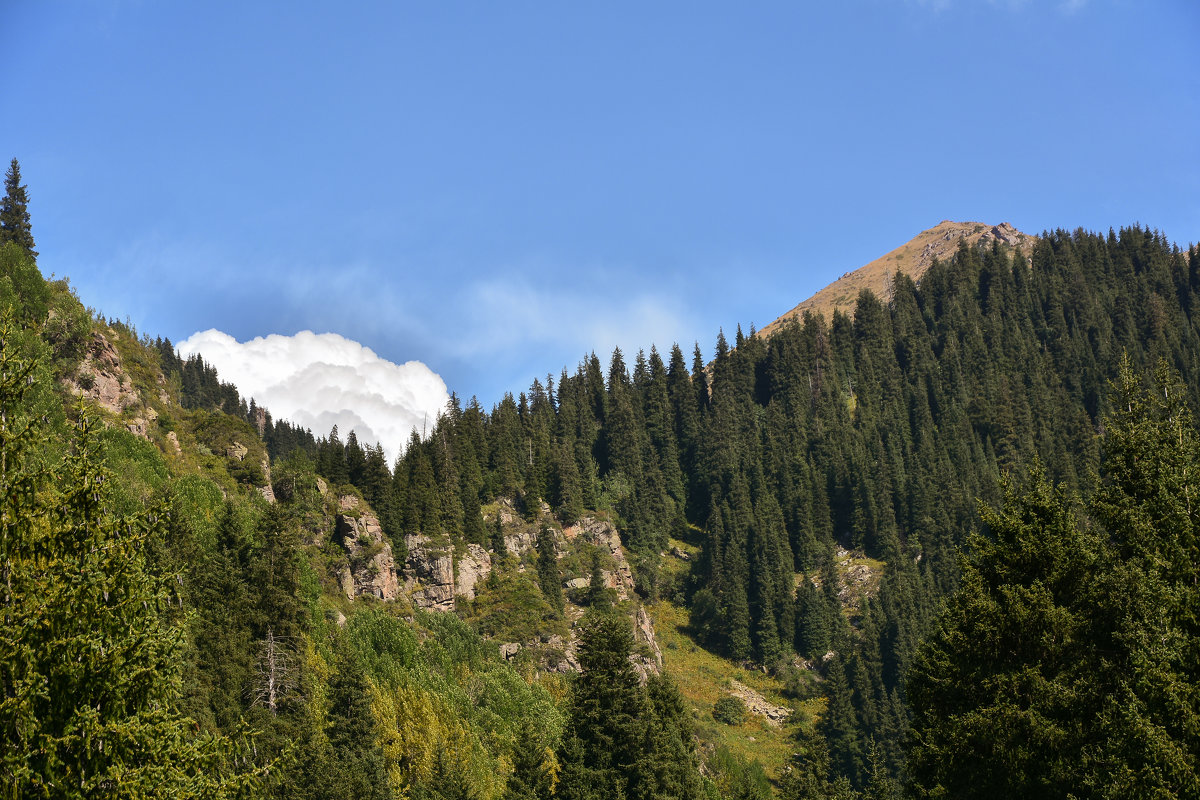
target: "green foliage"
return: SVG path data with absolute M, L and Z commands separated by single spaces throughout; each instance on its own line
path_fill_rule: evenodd
M 542 631 L 555 629 L 554 625 L 547 626 L 547 621 L 555 617 L 556 611 L 548 602 L 537 584 L 529 575 L 512 570 L 495 570 L 484 584 L 485 591 L 480 593 L 470 607 L 469 619 L 481 634 L 503 642 L 525 642 L 536 638 Z
M 939 785 L 956 796 L 1066 795 L 1079 787 L 1078 769 L 1091 664 L 1087 631 L 1087 583 L 1098 564 L 1099 542 L 1079 524 L 1070 499 L 1035 472 L 1032 490 L 1022 496 L 1009 489 L 1003 510 L 985 515 L 991 540 L 978 539 L 962 583 L 909 679 L 909 697 L 916 715 L 909 769 L 916 782 L 932 791 Z
M 715 720 L 724 724 L 734 726 L 742 724 L 747 720 L 748 712 L 745 704 L 739 697 L 731 696 L 723 696 L 715 703 L 712 710 L 712 715 Z
M 556 614 L 561 615 L 564 603 L 562 588 L 562 579 L 559 570 L 557 555 L 557 547 L 553 529 L 548 526 L 543 526 L 537 535 L 537 565 L 538 583 L 547 602 Z
M 191 423 L 192 431 L 197 440 L 219 458 L 221 463 L 235 481 L 247 483 L 257 486 L 263 485 L 265 478 L 260 467 L 266 456 L 265 448 L 256 430 L 246 420 L 224 413 L 200 410 L 193 413 Z
M 241 754 L 227 738 L 194 734 L 192 722 L 177 712 L 180 690 L 180 632 L 174 623 L 177 599 L 167 582 L 147 571 L 144 544 L 164 522 L 161 509 L 127 516 L 113 513 L 110 494 L 111 476 L 102 466 L 92 419 L 81 413 L 69 458 L 53 473 L 28 456 L 45 442 L 46 432 L 25 405 L 34 366 L 14 351 L 10 317 L 0 324 L 0 495 L 4 498 L 0 520 L 0 560 L 4 567 L 0 629 L 0 723 L 3 793 L 25 797 L 233 797 L 253 788 L 257 777 L 236 763 Z
M 581 631 L 579 653 L 582 673 L 573 681 L 569 706 L 569 718 L 559 751 L 562 773 L 556 796 L 564 798 L 653 797 L 700 798 L 703 790 L 699 779 L 692 728 L 677 688 L 668 678 L 654 678 L 643 688 L 629 658 L 633 648 L 633 635 L 627 618 L 612 612 L 595 614 L 586 620 Z
M 513 787 L 520 791 L 552 785 L 558 766 L 553 754 L 561 729 L 561 717 L 550 697 L 536 686 L 530 686 L 501 659 L 493 646 L 451 615 L 421 615 L 423 642 L 406 623 L 382 611 L 365 611 L 354 615 L 345 632 L 346 653 L 363 671 L 372 684 L 372 713 L 380 726 L 378 734 L 393 788 L 408 792 L 410 796 L 442 796 L 454 786 L 477 798 L 498 798 Z
M 1104 479 L 1081 520 L 1072 499 L 1035 471 L 1031 490 L 1021 496 L 1010 491 L 1003 510 L 984 513 L 993 539 L 978 543 L 959 590 L 913 671 L 908 691 L 915 713 L 909 771 L 918 796 L 995 797 L 1003 796 L 1184 797 L 1200 792 L 1198 671 L 1195 564 L 1200 552 L 1192 505 L 1200 487 L 1195 472 L 1200 440 L 1170 371 L 1162 365 L 1154 392 L 1140 389 L 1127 359 L 1122 366 L 1117 408 L 1106 422 Z
M 161 453 L 153 444 L 124 430 L 110 428 L 99 431 L 98 438 L 103 451 L 103 462 L 116 480 L 113 492 L 118 513 L 132 513 L 161 495 L 169 480 L 168 470 Z
M 171 484 L 171 527 L 173 536 L 186 539 L 197 547 L 210 551 L 216 546 L 218 522 L 225 504 L 220 487 L 210 479 L 197 475 L 183 475 Z
M 708 767 L 716 774 L 715 785 L 722 796 L 730 800 L 768 800 L 773 797 L 770 780 L 759 762 L 743 760 L 725 748 L 718 748 L 708 760 Z
M 0 310 L 10 309 L 16 320 L 26 325 L 39 324 L 46 318 L 50 305 L 51 293 L 33 259 L 20 245 L 11 241 L 0 241 Z
M 41 333 L 43 340 L 53 349 L 55 370 L 58 375 L 63 376 L 73 373 L 84 357 L 92 330 L 92 318 L 90 313 L 76 297 L 66 278 L 50 283 L 49 309 Z

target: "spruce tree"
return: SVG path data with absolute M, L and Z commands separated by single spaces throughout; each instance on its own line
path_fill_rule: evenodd
M 34 260 L 38 254 L 34 249 L 35 244 L 33 239 L 28 208 L 28 199 L 27 187 L 21 184 L 20 168 L 17 159 L 13 158 L 5 176 L 5 196 L 0 202 L 0 244 L 11 241 L 20 247 Z
M 916 796 L 993 797 L 1064 797 L 1077 790 L 1090 671 L 1095 667 L 1087 635 L 1087 582 L 1098 565 L 1098 543 L 1079 523 L 1070 497 L 1035 473 L 1033 489 L 1024 495 L 1009 489 L 1003 510 L 985 512 L 991 540 L 975 539 L 972 559 L 965 566 L 961 586 L 910 673 L 907 693 L 915 714 L 908 768 Z
M 560 752 L 562 774 L 557 796 L 566 800 L 650 796 L 640 791 L 639 781 L 635 780 L 638 765 L 644 755 L 644 735 L 651 707 L 629 658 L 633 648 L 633 634 L 628 618 L 616 613 L 600 613 L 587 620 L 581 632 L 579 654 L 581 673 L 572 683 L 568 722 Z
M 1104 479 L 1083 516 L 1065 491 L 1052 488 L 1036 470 L 1033 489 L 1021 496 L 1010 492 L 1002 512 L 984 512 L 993 541 L 979 540 L 963 574 L 963 584 L 911 671 L 908 694 L 915 713 L 908 769 L 917 796 L 1192 797 L 1200 793 L 1200 682 L 1195 565 L 1200 557 L 1200 523 L 1196 523 L 1195 498 L 1200 497 L 1200 439 L 1176 381 L 1166 366 L 1160 366 L 1154 391 L 1142 390 L 1127 358 L 1122 362 L 1115 412 L 1106 419 Z

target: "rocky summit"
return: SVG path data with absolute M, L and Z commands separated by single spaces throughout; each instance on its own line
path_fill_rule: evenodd
M 836 280 L 761 329 L 761 335 L 770 336 L 789 321 L 802 318 L 806 312 L 822 315 L 828 323 L 835 311 L 852 313 L 860 291 L 869 290 L 886 301 L 892 297 L 892 279 L 898 271 L 918 282 L 935 261 L 944 261 L 953 256 L 960 246 L 974 247 L 980 244 L 990 246 L 993 242 L 1018 251 L 1028 257 L 1037 238 L 1020 232 L 1007 222 L 991 225 L 975 222 L 956 222 L 945 220 L 897 248 L 859 268 L 843 274 Z

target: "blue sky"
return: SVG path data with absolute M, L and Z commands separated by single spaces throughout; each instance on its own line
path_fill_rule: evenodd
M 463 398 L 476 394 L 486 406 L 594 350 L 700 343 L 709 355 L 718 328 L 765 324 L 824 285 L 944 219 L 1010 222 L 1025 231 L 1149 224 L 1184 245 L 1200 238 L 1200 3 L 1121 0 L 866 0 L 742 3 L 76 2 L 0 0 L 6 69 L 0 157 L 20 159 L 43 270 L 69 276 L 87 305 L 175 341 L 213 327 L 240 340 L 304 330 L 338 333 L 395 362 L 422 361 Z

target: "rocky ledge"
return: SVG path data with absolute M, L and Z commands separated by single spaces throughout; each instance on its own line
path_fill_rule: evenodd
M 335 522 L 335 536 L 349 554 L 349 565 L 343 569 L 340 578 L 341 587 L 349 599 L 364 595 L 371 595 L 383 600 L 393 600 L 401 593 L 391 546 L 385 539 L 382 528 L 377 517 L 367 512 L 365 502 L 352 495 L 339 496 L 339 510 Z

